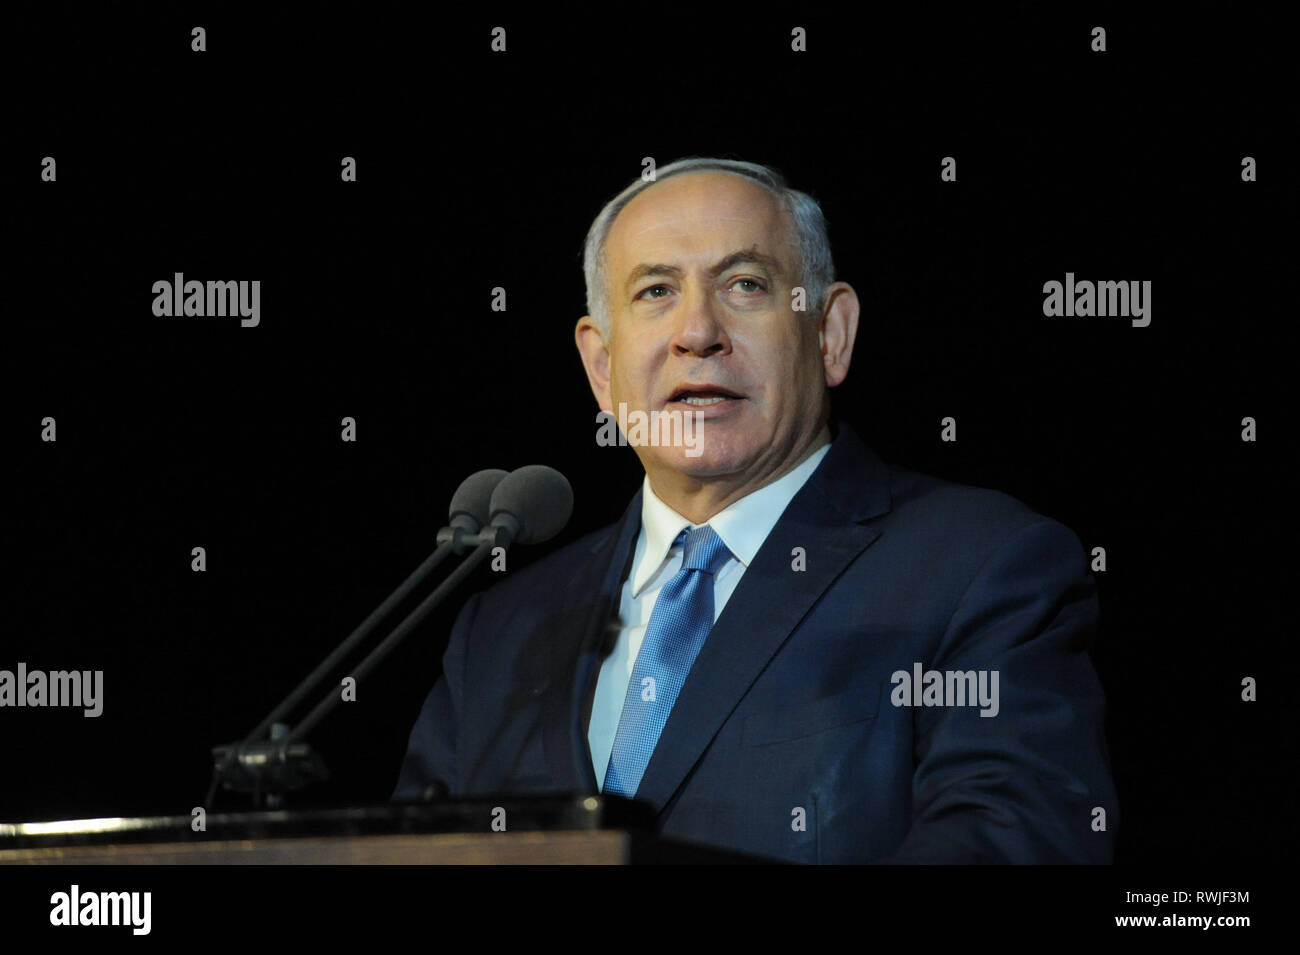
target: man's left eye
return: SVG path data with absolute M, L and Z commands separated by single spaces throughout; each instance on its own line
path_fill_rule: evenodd
M 754 287 L 752 291 L 762 290 L 764 287 L 762 283 L 756 280 L 750 279 L 741 279 L 732 284 L 738 286 L 743 284 L 747 284 Z

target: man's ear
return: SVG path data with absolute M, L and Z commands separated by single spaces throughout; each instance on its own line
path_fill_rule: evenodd
M 860 311 L 860 304 L 856 293 L 848 283 L 836 282 L 828 287 L 819 333 L 827 387 L 836 387 L 847 377 L 857 330 Z
M 612 402 L 610 394 L 610 360 L 608 348 L 603 336 L 590 315 L 584 315 L 578 320 L 575 330 L 575 341 L 593 393 L 601 410 L 612 413 Z

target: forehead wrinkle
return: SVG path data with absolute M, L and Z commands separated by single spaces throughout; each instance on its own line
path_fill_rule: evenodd
M 714 216 L 703 221 L 710 222 L 747 222 L 752 221 L 752 217 L 736 217 Z M 631 237 L 638 237 L 648 232 L 665 226 L 668 223 L 656 223 L 647 226 L 636 232 L 632 233 Z M 690 233 L 680 233 L 677 237 L 687 235 Z

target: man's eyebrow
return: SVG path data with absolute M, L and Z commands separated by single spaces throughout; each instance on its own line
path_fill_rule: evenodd
M 754 264 L 763 266 L 773 272 L 780 272 L 780 263 L 776 258 L 755 249 L 735 251 L 727 255 L 709 270 L 709 274 L 715 277 L 739 264 Z M 629 288 L 641 279 L 656 275 L 680 277 L 682 270 L 674 265 L 659 263 L 642 263 L 633 268 L 624 287 Z

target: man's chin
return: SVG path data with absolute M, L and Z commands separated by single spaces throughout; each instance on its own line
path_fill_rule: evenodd
M 744 471 L 750 462 L 747 456 L 735 449 L 720 446 L 710 447 L 705 441 L 698 446 L 639 448 L 643 465 L 648 470 L 670 471 L 687 478 L 705 479 L 732 475 Z

